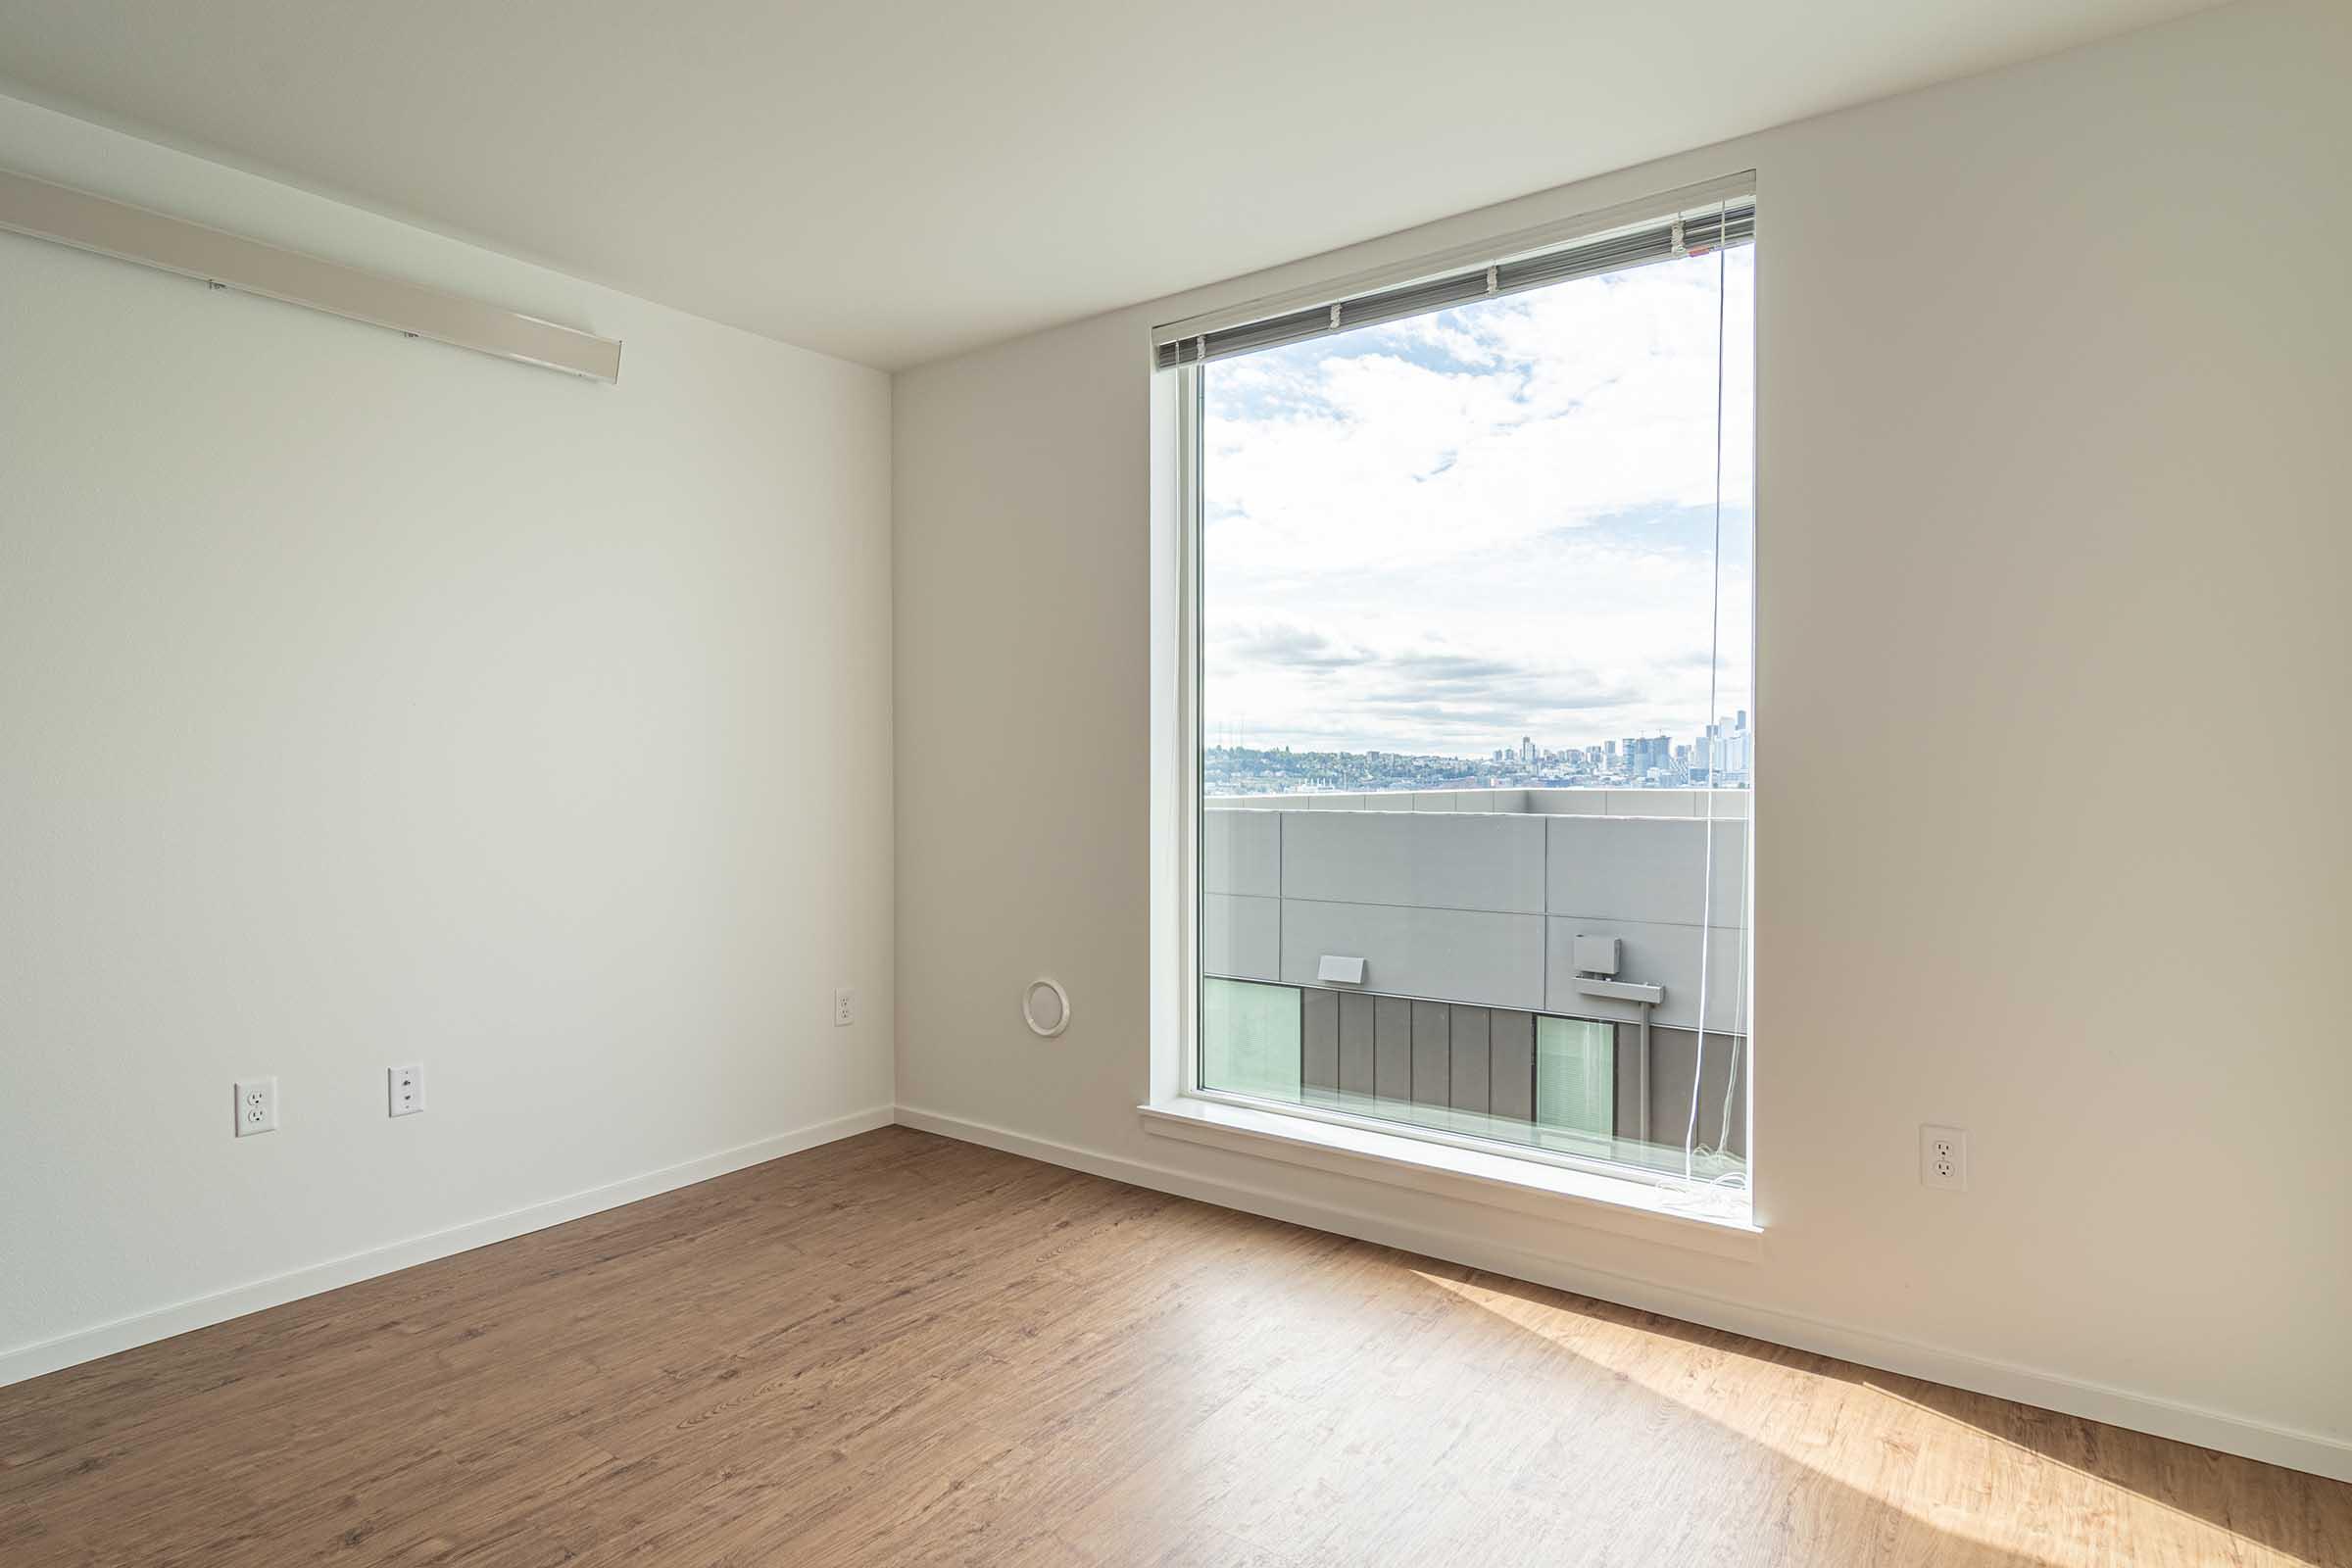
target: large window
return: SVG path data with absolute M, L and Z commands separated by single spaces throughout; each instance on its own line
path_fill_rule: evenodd
M 1163 342 L 1160 363 L 1185 379 L 1198 817 L 1196 1086 L 1201 1092 L 1736 1192 L 1745 1176 L 1750 800 L 1757 715 L 1751 694 L 1753 204 L 1721 195 L 1569 243 Z

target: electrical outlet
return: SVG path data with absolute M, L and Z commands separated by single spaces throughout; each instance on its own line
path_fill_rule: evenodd
M 425 1109 L 423 1074 L 421 1064 L 388 1067 L 388 1115 L 397 1117 L 418 1113 Z
M 234 1083 L 235 1136 L 241 1137 L 276 1131 L 279 1125 L 277 1082 L 274 1077 L 258 1078 Z
M 854 1004 L 855 999 L 854 992 L 848 988 L 839 988 L 833 992 L 833 1022 L 836 1027 L 845 1027 L 854 1024 L 855 1009 Z
M 1920 1179 L 1924 1187 L 1964 1192 L 1969 1187 L 1968 1134 L 1964 1129 L 1924 1124 L 1921 1129 Z

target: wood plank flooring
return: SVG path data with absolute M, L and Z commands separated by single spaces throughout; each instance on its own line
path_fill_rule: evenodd
M 1901 1378 L 894 1128 L 0 1391 L 0 1564 L 653 1564 L 1418 1565 L 2242 1565 L 2352 1563 L 2352 1487 Z

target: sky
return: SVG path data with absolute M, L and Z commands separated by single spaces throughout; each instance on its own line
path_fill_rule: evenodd
M 1202 499 L 1203 731 L 1205 743 L 1483 756 L 1530 735 L 1546 750 L 1663 733 L 1685 742 L 1703 730 L 1711 703 L 1726 721 L 1747 701 L 1753 504 L 1753 246 L 1580 280 L 1208 365 L 1203 370 Z M 1718 343 L 1722 343 L 1721 550 L 1717 550 Z

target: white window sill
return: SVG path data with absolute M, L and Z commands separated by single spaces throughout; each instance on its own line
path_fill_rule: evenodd
M 1144 1129 L 1155 1135 L 1523 1212 L 1561 1222 L 1735 1258 L 1759 1257 L 1762 1236 L 1745 1208 L 1696 1210 L 1676 1206 L 1690 1201 L 1674 1188 L 1318 1120 L 1190 1098 L 1138 1106 Z

